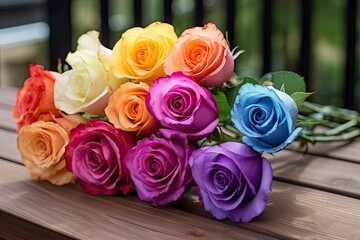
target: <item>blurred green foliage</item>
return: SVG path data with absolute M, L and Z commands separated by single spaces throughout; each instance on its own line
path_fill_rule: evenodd
M 341 106 L 343 102 L 342 95 L 342 87 L 344 83 L 345 51 L 345 0 L 314 0 L 313 19 L 311 45 L 312 51 L 310 57 L 310 83 L 309 90 L 316 92 L 310 100 L 323 104 L 329 104 Z M 272 71 L 285 70 L 296 71 L 299 58 L 302 54 L 300 47 L 301 29 L 300 8 L 301 0 L 274 0 L 273 4 L 274 11 L 272 45 Z M 262 66 L 261 34 L 262 0 L 236 0 L 235 41 L 239 48 L 247 51 L 236 60 L 236 71 L 238 75 L 260 77 Z M 98 0 L 73 0 L 72 4 L 73 30 L 73 48 L 75 48 L 77 38 L 82 34 L 93 29 L 100 30 L 100 8 Z M 110 46 L 106 46 L 112 48 L 123 32 L 129 28 L 133 27 L 133 0 L 111 0 L 109 9 L 110 40 Z M 187 28 L 194 27 L 195 17 L 195 0 L 174 0 L 172 6 L 174 18 L 173 25 L 178 36 Z M 225 33 L 226 29 L 226 1 L 220 0 L 204 0 L 204 23 L 213 22 Z M 163 0 L 145 0 L 143 4 L 143 27 L 155 21 L 164 21 L 163 10 Z M 360 70 L 358 66 L 355 74 L 357 83 L 355 93 L 360 93 Z M 360 65 L 360 45 L 358 40 L 356 52 L 356 66 Z M 356 100 L 356 109 L 360 110 L 360 94 L 355 94 Z M 360 27 L 360 18 L 358 13 L 357 24 Z M 356 33 L 359 37 L 359 27 Z

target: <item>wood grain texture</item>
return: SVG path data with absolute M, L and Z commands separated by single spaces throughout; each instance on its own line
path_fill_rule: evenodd
M 16 162 L 21 163 L 21 158 L 16 146 L 16 138 L 17 136 L 15 132 L 6 130 L 0 129 L 0 157 Z
M 16 125 L 13 121 L 12 116 L 12 111 L 10 109 L 6 109 L 0 108 L 0 128 L 4 129 L 13 130 L 11 131 L 16 131 Z
M 16 96 L 17 88 L 11 87 L 1 87 L 0 90 L 0 106 L 1 108 L 10 109 L 15 105 L 16 100 Z
M 0 160 L 0 210 L 4 212 L 28 221 L 34 224 L 67 236 L 82 239 L 272 239 L 266 236 L 220 222 L 212 219 L 208 219 L 167 206 L 156 208 L 147 203 L 139 201 L 134 195 L 120 196 L 91 196 L 80 189 L 78 184 L 73 184 L 61 187 L 55 186 L 45 182 L 35 182 L 30 180 L 26 170 L 23 166 L 2 160 Z M 26 225 L 17 228 L 30 227 Z
M 300 153 L 283 150 L 273 155 L 267 154 L 265 155 L 271 162 L 273 169 L 274 178 L 280 180 L 291 183 L 340 194 L 360 199 L 360 164 L 352 162 L 342 161 L 335 159 L 322 157 L 310 154 L 304 155 Z M 358 155 L 353 157 L 353 159 L 360 159 L 360 155 Z
M 15 215 L 10 214 L 0 211 L 0 239 L 5 239 L 10 240 L 8 239 L 25 240 L 40 240 L 45 239 L 43 240 L 70 239 L 75 239 L 68 236 L 58 233 L 50 229 L 47 229 L 41 226 L 35 224 L 24 219 L 19 218 L 14 216 Z
M 263 234 L 268 234 L 274 238 L 283 239 L 325 239 L 360 240 L 360 201 L 356 199 L 313 189 L 280 182 L 274 180 L 272 191 L 268 196 L 268 205 L 262 214 L 249 223 L 245 223 L 237 224 L 230 221 L 224 221 L 229 225 L 242 227 L 252 231 L 256 231 Z M 173 205 L 174 207 L 200 215 L 211 218 L 210 214 L 204 211 L 197 199 L 195 192 L 190 192 Z
M 312 154 L 315 154 L 321 156 L 335 158 L 347 161 L 353 162 L 360 163 L 360 138 L 350 141 L 333 142 L 325 143 L 318 143 L 314 145 L 309 145 L 309 149 L 308 152 Z M 297 147 L 293 145 L 290 149 L 300 152 L 302 151 L 297 150 Z

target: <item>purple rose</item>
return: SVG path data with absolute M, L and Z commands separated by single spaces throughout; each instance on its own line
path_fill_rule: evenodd
M 135 185 L 139 199 L 146 201 L 151 201 L 156 206 L 164 205 L 177 200 L 193 186 L 193 180 L 189 163 L 189 158 L 192 152 L 195 148 L 187 142 L 186 135 L 179 132 L 167 129 L 160 129 L 157 133 L 152 135 L 148 138 L 144 138 L 137 143 L 137 146 L 130 150 L 125 161 Z
M 244 144 L 236 142 L 227 142 L 219 145 L 201 148 L 193 152 L 190 162 L 192 169 L 192 174 L 199 190 L 205 210 L 210 212 L 213 216 L 219 220 L 229 218 L 235 222 L 247 222 L 261 213 L 265 208 L 267 203 L 266 198 L 267 193 L 271 190 L 272 180 L 272 169 L 268 160 Z
M 218 123 L 218 108 L 214 97 L 207 88 L 202 87 L 192 80 L 191 77 L 180 72 L 175 72 L 169 76 L 159 78 L 150 88 L 146 101 L 147 107 L 152 115 L 166 128 L 174 129 L 187 134 L 189 141 L 198 140 L 210 134 L 216 127 Z
M 132 182 L 129 171 L 125 165 L 125 158 L 129 150 L 136 145 L 137 138 L 134 135 L 115 128 L 110 124 L 102 120 L 94 119 L 85 124 L 81 124 L 70 132 L 69 142 L 66 148 L 65 157 L 68 170 L 72 172 L 76 175 L 81 186 L 86 192 L 95 195 L 100 194 L 111 195 L 120 190 L 125 195 L 132 187 Z

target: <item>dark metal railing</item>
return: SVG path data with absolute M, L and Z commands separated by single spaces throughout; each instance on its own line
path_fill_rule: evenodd
M 49 0 L 48 5 L 50 30 L 50 65 L 51 69 L 56 69 L 58 58 L 65 59 L 67 53 L 71 47 L 71 0 Z M 354 108 L 356 73 L 356 32 L 357 8 L 358 0 L 347 0 L 344 27 L 346 30 L 346 58 L 343 89 L 344 107 L 350 108 Z M 314 4 L 312 0 L 300 0 L 301 38 L 300 44 L 301 52 L 298 61 L 297 72 L 303 76 L 309 82 L 312 63 L 310 58 L 312 50 L 311 39 Z M 261 19 L 262 27 L 262 73 L 271 72 L 272 58 L 273 14 L 273 0 L 263 0 L 263 6 Z M 226 27 L 228 34 L 228 39 L 231 46 L 234 46 L 236 7 L 236 0 L 226 0 Z M 102 42 L 105 46 L 109 45 L 110 32 L 109 31 L 109 0 L 99 0 L 101 5 L 101 32 Z M 142 26 L 143 20 L 143 0 L 133 0 L 133 20 L 134 26 Z M 195 0 L 195 14 L 194 25 L 202 25 L 204 18 L 204 11 L 203 0 Z M 172 23 L 174 18 L 172 11 L 172 0 L 163 0 L 163 19 L 165 22 Z

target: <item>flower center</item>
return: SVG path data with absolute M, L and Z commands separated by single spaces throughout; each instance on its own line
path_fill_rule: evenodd
M 158 164 L 156 159 L 154 158 L 153 158 L 147 163 L 146 167 L 148 172 L 152 174 L 156 174 L 157 173 L 159 168 L 159 164 Z
M 261 121 L 265 119 L 266 113 L 261 108 L 257 108 L 254 112 L 253 119 L 256 122 Z
M 219 188 L 222 189 L 227 186 L 228 182 L 229 182 L 227 177 L 225 173 L 221 171 L 217 171 L 219 172 L 216 172 L 214 177 L 215 181 L 215 185 Z
M 183 98 L 181 96 L 177 96 L 177 98 L 176 96 L 173 102 L 172 100 L 172 106 L 171 106 L 173 110 L 181 110 L 182 107 L 184 102 Z

